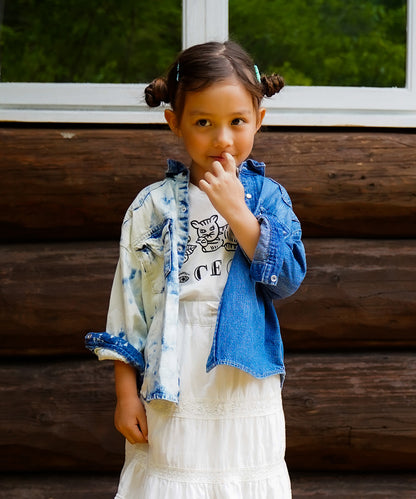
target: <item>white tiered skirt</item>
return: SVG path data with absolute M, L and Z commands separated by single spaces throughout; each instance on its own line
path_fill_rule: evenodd
M 228 366 L 218 366 L 207 374 L 205 369 L 216 321 L 218 303 L 194 302 L 180 302 L 179 347 L 181 368 L 181 389 L 179 406 L 163 401 L 153 401 L 146 404 L 149 433 L 149 444 L 132 445 L 126 442 L 126 454 L 116 499 L 291 499 L 291 485 L 284 458 L 285 450 L 285 424 L 281 398 L 280 379 L 279 375 L 260 380 L 238 369 Z

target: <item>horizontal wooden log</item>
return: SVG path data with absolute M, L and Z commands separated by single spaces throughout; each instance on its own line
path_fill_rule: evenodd
M 98 474 L 92 475 L 63 473 L 55 475 L 47 474 L 18 474 L 0 477 L 0 499 L 107 499 L 114 499 L 117 488 L 118 479 L 118 475 L 112 474 Z
M 342 239 L 316 239 L 305 241 L 308 266 L 307 276 L 297 293 L 285 300 L 276 303 L 278 314 L 282 327 L 284 342 L 288 350 L 307 350 L 380 348 L 392 350 L 416 347 L 415 325 L 416 321 L 416 240 L 364 240 Z
M 105 242 L 99 243 L 74 243 L 47 245 L 13 245 L 0 247 L 0 256 L 0 351 L 2 355 L 57 355 L 86 354 L 84 343 L 84 335 L 89 331 L 105 331 L 107 309 L 112 281 L 118 258 L 118 244 Z
M 353 498 L 362 499 L 414 499 L 416 496 L 416 477 L 412 474 L 354 474 L 346 473 L 342 474 L 302 473 L 292 473 L 291 477 L 292 481 L 292 487 L 293 499 L 313 498 L 349 499 Z
M 163 177 L 168 156 L 186 161 L 186 155 L 176 137 L 166 129 L 118 128 L 111 129 L 97 128 L 6 128 L 0 128 L 0 167 L 2 174 L 0 189 L 0 240 L 9 241 L 109 238 L 117 238 L 122 218 L 130 203 L 142 187 Z M 275 128 L 257 135 L 253 157 L 267 162 L 267 174 L 281 182 L 289 190 L 306 236 L 414 237 L 416 233 L 414 221 L 416 213 L 416 136 L 413 132 L 351 131 L 281 130 Z
M 289 299 L 276 303 L 287 350 L 306 350 L 374 348 L 402 349 L 416 346 L 415 326 L 416 320 L 416 240 L 365 240 L 307 239 L 305 243 L 309 267 L 307 276 L 299 291 Z M 82 339 L 87 331 L 104 331 L 110 290 L 118 255 L 118 243 L 94 243 L 41 244 L 0 246 L 0 354 L 5 355 L 55 355 L 86 354 Z
M 2 401 L 0 417 L 0 441 L 2 472 L 23 471 L 87 471 L 107 472 L 120 470 L 123 463 L 124 441 L 113 426 L 113 413 L 115 402 L 112 362 L 72 361 L 61 362 L 57 360 L 49 362 L 17 363 L 0 367 L 0 397 Z
M 290 469 L 308 471 L 324 470 L 339 471 L 416 471 L 416 402 L 414 381 L 416 374 L 416 360 L 413 353 L 374 354 L 292 354 L 287 357 L 287 379 L 284 389 L 284 400 L 287 428 L 287 461 Z M 0 414 L 0 464 L 3 472 L 56 471 L 120 471 L 123 457 L 123 440 L 113 428 L 114 388 L 111 362 L 69 360 L 58 362 L 15 362 L 0 367 L 0 395 L 2 402 Z
M 344 131 L 340 133 L 332 131 L 298 131 L 259 134 L 254 153 L 268 165 L 267 174 L 283 183 L 291 195 L 297 213 L 301 220 L 304 233 L 308 236 L 331 237 L 343 236 L 376 237 L 414 237 L 416 233 L 415 218 L 416 210 L 416 136 L 414 129 L 407 132 L 386 132 Z
M 299 499 L 311 497 L 349 499 L 353 497 L 371 499 L 379 498 L 398 499 L 414 499 L 416 495 L 416 477 L 409 474 L 328 474 L 316 473 L 312 474 L 298 473 L 291 473 L 293 499 Z M 110 499 L 114 498 L 118 480 L 118 475 L 102 475 L 62 474 L 52 476 L 40 474 L 29 475 L 25 474 L 18 474 L 10 477 L 0 477 L 0 499 Z
M 36 129 L 0 128 L 0 169 L 2 173 L 0 192 L 0 240 L 13 241 L 75 239 L 118 238 L 124 213 L 138 192 L 145 186 L 163 177 L 166 169 L 166 158 L 173 156 L 185 159 L 178 140 L 166 130 L 118 129 Z
M 287 432 L 287 460 L 289 468 L 306 471 L 315 470 L 384 471 L 416 471 L 416 394 L 414 381 L 410 379 L 416 371 L 416 357 L 414 352 L 389 354 L 377 353 L 367 354 L 363 353 L 291 354 L 287 356 L 287 382 L 284 392 Z

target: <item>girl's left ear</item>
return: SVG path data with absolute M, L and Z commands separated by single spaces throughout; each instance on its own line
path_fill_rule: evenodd
M 259 130 L 262 124 L 263 120 L 265 116 L 266 110 L 265 108 L 261 108 L 258 110 L 257 125 L 257 131 Z
M 171 110 L 170 109 L 166 109 L 164 113 L 165 118 L 171 130 L 179 137 L 181 136 L 180 129 L 179 130 L 177 119 L 175 113 Z

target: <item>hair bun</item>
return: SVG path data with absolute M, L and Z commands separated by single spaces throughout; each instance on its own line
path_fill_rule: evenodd
M 146 102 L 149 107 L 158 107 L 162 102 L 169 103 L 169 96 L 167 82 L 165 78 L 155 78 L 145 89 L 145 98 Z
M 280 91 L 285 85 L 284 80 L 279 74 L 273 74 L 269 76 L 262 76 L 261 81 L 263 88 L 263 92 L 266 97 L 271 97 Z

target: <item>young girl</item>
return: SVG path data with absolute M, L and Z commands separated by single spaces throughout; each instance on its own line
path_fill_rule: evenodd
M 87 346 L 102 359 L 115 359 L 116 406 L 115 426 L 127 438 L 125 462 L 116 499 L 219 499 L 236 498 L 259 499 L 291 498 L 290 482 L 285 462 L 285 426 L 281 400 L 281 387 L 284 375 L 283 350 L 278 322 L 272 300 L 286 297 L 295 292 L 304 278 L 306 267 L 299 222 L 292 210 L 290 198 L 282 186 L 264 176 L 264 164 L 249 159 L 255 135 L 266 113 L 260 106 L 262 98 L 276 93 L 284 86 L 280 76 L 261 77 L 250 57 L 237 44 L 212 42 L 189 48 L 180 54 L 165 78 L 156 79 L 145 90 L 147 105 L 171 104 L 164 114 L 172 131 L 181 138 L 190 157 L 190 168 L 170 159 L 165 179 L 144 189 L 129 208 L 122 226 L 119 261 L 112 290 L 106 333 L 87 334 Z

